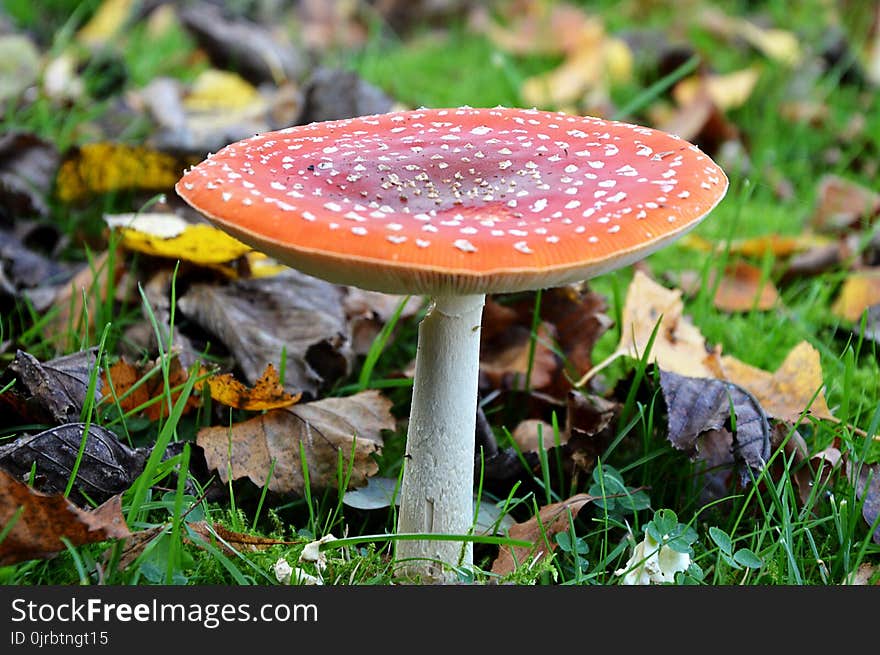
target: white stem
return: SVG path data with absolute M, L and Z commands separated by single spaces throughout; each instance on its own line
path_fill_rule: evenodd
M 409 423 L 398 522 L 398 533 L 434 533 L 464 535 L 470 534 L 473 524 L 474 503 L 473 498 L 475 430 L 479 365 L 480 325 L 485 295 L 437 297 L 419 328 L 411 413 Z M 448 566 L 470 567 L 473 563 L 473 548 L 470 542 L 431 540 L 402 540 L 397 542 L 396 558 L 402 565 L 401 573 L 432 582 L 450 582 L 455 576 Z

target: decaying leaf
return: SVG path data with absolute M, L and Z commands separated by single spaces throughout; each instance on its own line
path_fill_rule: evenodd
M 729 312 L 764 311 L 774 308 L 779 301 L 779 294 L 774 284 L 770 280 L 765 278 L 761 268 L 743 261 L 739 261 L 727 268 L 718 283 L 713 300 L 714 305 L 721 310 Z
M 880 268 L 852 272 L 845 280 L 841 289 L 831 308 L 832 313 L 846 321 L 855 322 L 859 321 L 866 310 L 875 305 L 880 305 Z
M 542 322 L 538 327 L 533 348 L 530 326 L 516 324 L 493 340 L 483 340 L 480 357 L 480 375 L 492 388 L 524 388 L 527 382 L 530 388 L 541 389 L 550 384 L 560 367 L 560 363 L 549 346 L 553 341 L 551 325 Z
M 95 373 L 96 363 L 96 349 L 93 348 L 50 360 L 42 363 L 29 353 L 19 350 L 8 369 L 17 374 L 17 381 L 26 390 L 25 400 L 31 410 L 38 416 L 44 416 L 47 422 L 66 423 L 79 420 L 83 408 L 88 398 L 90 378 Z M 101 386 L 98 382 L 95 389 L 96 395 L 101 393 Z
M 181 260 L 203 265 L 218 264 L 233 261 L 253 249 L 219 229 L 205 223 L 189 224 L 173 214 L 150 213 L 145 215 L 137 214 L 123 214 L 104 216 L 110 226 L 118 226 L 121 237 L 121 245 L 128 250 L 140 252 L 148 255 Z
M 563 501 L 542 507 L 537 515 L 526 521 L 511 526 L 507 534 L 510 538 L 532 542 L 532 547 L 502 547 L 491 568 L 492 573 L 503 576 L 513 572 L 518 566 L 528 561 L 536 562 L 553 552 L 557 546 L 553 536 L 569 529 L 569 517 L 574 518 L 585 505 L 595 499 L 587 494 L 578 494 Z
M 111 269 L 109 253 L 105 251 L 99 254 L 88 263 L 82 266 L 69 282 L 59 285 L 55 291 L 52 303 L 58 310 L 45 325 L 45 336 L 52 338 L 62 338 L 73 332 L 78 334 L 93 328 L 99 304 L 106 301 L 113 281 L 118 279 L 122 263 L 116 260 L 116 270 Z
M 231 373 L 212 375 L 207 381 L 212 399 L 232 408 L 255 411 L 277 409 L 290 406 L 299 401 L 301 394 L 290 394 L 285 391 L 279 379 L 278 374 L 273 365 L 269 363 L 261 376 L 256 382 L 252 388 L 248 388 L 236 379 Z
M 357 116 L 388 112 L 395 108 L 395 101 L 378 87 L 368 82 L 353 71 L 340 68 L 317 67 L 304 84 L 302 92 L 302 110 L 296 121 L 301 124 L 312 122 L 342 119 Z
M 726 356 L 720 359 L 719 377 L 735 383 L 752 393 L 769 416 L 794 424 L 798 422 L 801 414 L 805 412 L 817 418 L 835 421 L 826 401 L 819 353 L 812 345 L 804 341 L 795 346 L 775 372 L 771 373 L 744 363 L 732 357 Z
M 758 81 L 761 72 L 756 68 L 748 68 L 734 72 L 716 75 L 705 73 L 684 79 L 673 88 L 673 95 L 680 107 L 689 105 L 704 92 L 715 106 L 721 111 L 725 111 L 737 108 L 745 104 L 751 95 Z
M 810 224 L 819 231 L 838 232 L 857 227 L 860 223 L 871 224 L 880 214 L 880 193 L 850 180 L 831 174 L 826 174 L 820 179 L 817 191 L 817 202 L 810 219 Z
M 178 302 L 182 313 L 219 339 L 232 353 L 249 383 L 254 384 L 270 361 L 280 370 L 282 356 L 286 356 L 284 387 L 295 392 L 301 391 L 314 397 L 321 385 L 328 385 L 348 373 L 352 358 L 348 330 L 342 305 L 343 288 L 288 268 L 279 275 L 265 278 L 238 280 L 226 285 L 208 284 L 194 284 Z
M 721 429 L 735 424 L 735 430 L 726 433 L 731 437 L 730 449 L 731 459 L 745 464 L 757 473 L 763 469 L 770 456 L 770 427 L 765 412 L 753 396 L 736 385 L 721 380 L 686 377 L 660 369 L 660 383 L 668 414 L 668 438 L 675 448 L 690 454 L 693 459 L 701 457 L 699 437 L 712 431 L 717 439 Z M 749 471 L 742 470 L 743 484 L 750 479 Z M 715 444 L 712 450 L 719 450 Z
M 841 463 L 843 458 L 840 450 L 832 445 L 811 455 L 804 439 L 796 429 L 783 422 L 774 426 L 771 442 L 774 450 L 781 445 L 787 458 L 791 458 L 791 466 L 792 474 L 801 502 L 805 505 L 811 496 L 829 482 L 832 473 Z
M 99 48 L 111 42 L 134 12 L 137 3 L 133 0 L 103 0 L 87 23 L 77 31 L 76 37 L 79 42 L 90 47 Z
M 81 201 L 91 196 L 121 190 L 167 191 L 173 188 L 186 165 L 171 155 L 140 146 L 132 146 L 116 143 L 99 142 L 80 146 L 67 155 L 59 168 L 56 180 L 56 193 L 61 202 L 70 203 Z
M 382 448 L 382 430 L 394 430 L 395 422 L 390 412 L 391 402 L 377 391 L 371 390 L 346 397 L 332 397 L 271 411 L 235 425 L 203 428 L 198 433 L 197 444 L 203 448 L 209 467 L 217 470 L 222 481 L 247 477 L 258 486 L 264 486 L 274 463 L 273 475 L 268 481 L 268 489 L 280 493 L 302 493 L 305 484 L 300 452 L 302 446 L 308 468 L 311 488 L 337 488 L 340 462 L 344 473 L 351 466 L 352 472 L 349 488 L 362 487 L 379 468 L 371 456 Z
M 104 394 L 102 401 L 106 403 L 117 403 L 123 412 L 142 412 L 145 417 L 152 421 L 169 415 L 169 401 L 176 403 L 181 393 L 180 388 L 186 383 L 189 374 L 177 357 L 172 357 L 169 362 L 167 382 L 160 362 L 155 362 L 144 366 L 132 364 L 122 357 L 102 375 Z M 192 393 L 187 399 L 183 412 L 185 414 L 199 406 L 201 399 Z M 166 384 L 168 389 L 170 393 L 166 393 Z
M 60 159 L 59 154 L 55 146 L 33 134 L 10 132 L 0 135 L 0 223 L 9 223 L 21 217 L 48 216 L 49 208 L 45 199 L 49 194 Z
M 47 495 L 36 491 L 0 469 L 0 522 L 8 531 L 0 545 L 0 565 L 8 565 L 32 559 L 46 559 L 67 548 L 60 538 L 66 538 L 74 547 L 115 538 L 127 538 L 130 534 L 121 511 L 121 497 L 116 495 L 92 511 L 81 510 L 61 495 Z
M 192 535 L 196 535 L 196 539 L 186 539 L 198 546 L 201 541 L 208 544 L 217 545 L 229 555 L 235 555 L 241 552 L 257 552 L 278 545 L 290 544 L 290 542 L 282 540 L 243 533 L 230 530 L 219 524 L 202 521 L 186 522 L 187 531 Z
M 855 463 L 852 458 L 848 458 L 846 464 L 846 471 L 850 481 L 855 487 L 857 497 L 863 502 L 862 509 L 862 515 L 865 521 L 869 526 L 873 526 L 880 515 L 880 464 L 875 463 L 871 465 Z M 872 540 L 880 545 L 880 524 L 873 531 Z
M 365 290 L 347 285 L 343 303 L 352 334 L 352 351 L 358 355 L 364 355 L 369 351 L 381 329 L 391 319 L 402 303 L 406 302 L 401 309 L 399 319 L 404 320 L 413 317 L 421 308 L 424 299 L 420 296 L 404 296 Z
M 644 356 L 653 331 L 658 328 L 648 359 L 662 370 L 692 377 L 712 377 L 712 362 L 718 358 L 718 350 L 709 348 L 705 338 L 683 313 L 682 290 L 667 289 L 637 269 L 627 292 L 622 315 L 619 343 L 612 355 L 592 368 L 575 386 L 581 387 L 590 378 L 616 358 L 622 356 L 637 358 Z
M 717 8 L 701 10 L 699 17 L 701 25 L 720 36 L 729 40 L 741 39 L 772 60 L 791 66 L 798 64 L 802 60 L 803 54 L 797 35 L 787 30 L 776 28 L 765 28 L 745 19 L 729 16 Z
M 87 427 L 82 423 L 68 423 L 25 437 L 21 437 L 10 443 L 0 446 L 0 467 L 21 479 L 29 479 L 33 471 L 33 486 L 44 494 L 63 494 L 78 462 L 75 481 L 69 499 L 83 508 L 91 502 L 101 503 L 129 488 L 143 469 L 149 452 L 142 448 L 133 449 L 122 443 L 111 430 L 92 424 Z
M 299 80 L 306 69 L 307 63 L 303 53 L 298 50 L 290 39 L 283 38 L 269 29 L 251 21 L 240 19 L 228 19 L 219 7 L 207 2 L 196 2 L 187 5 L 179 14 L 185 27 L 190 31 L 218 68 L 237 71 L 253 84 L 267 82 L 279 84 L 286 80 Z

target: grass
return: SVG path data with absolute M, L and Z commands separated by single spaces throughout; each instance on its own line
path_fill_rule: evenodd
M 602 497 L 611 489 L 646 502 L 632 505 L 600 499 L 569 519 L 567 529 L 543 538 L 557 546 L 554 555 L 536 563 L 525 561 L 505 580 L 520 584 L 574 585 L 618 584 L 632 547 L 652 525 L 666 522 L 691 540 L 684 545 L 694 563 L 677 581 L 705 585 L 829 585 L 847 582 L 863 562 L 880 562 L 880 551 L 861 513 L 862 503 L 842 472 L 818 478 L 804 504 L 794 482 L 799 463 L 778 449 L 759 478 L 735 495 L 704 504 L 698 495 L 701 467 L 670 447 L 662 418 L 665 411 L 654 374 L 645 361 L 620 360 L 607 369 L 609 380 L 627 380 L 631 387 L 615 437 L 599 458 L 591 480 L 565 478 L 555 463 L 563 416 L 556 415 L 552 434 L 544 434 L 536 470 L 499 497 L 484 489 L 481 504 L 501 506 L 514 521 L 526 521 L 542 506 L 584 491 Z M 7 584 L 276 584 L 272 569 L 279 557 L 330 584 L 390 584 L 395 567 L 389 559 L 396 520 L 394 509 L 365 512 L 346 507 L 338 493 L 308 488 L 302 498 L 279 498 L 241 482 L 229 482 L 227 500 L 210 500 L 189 471 L 192 461 L 188 443 L 202 420 L 182 416 L 184 404 L 201 380 L 194 370 L 182 387 L 172 390 L 169 371 L 171 347 L 145 295 L 142 304 L 158 338 L 167 417 L 152 425 L 119 410 L 87 406 L 83 416 L 154 448 L 141 475 L 123 497 L 123 509 L 130 529 L 154 531 L 143 552 L 121 569 L 122 544 L 69 548 L 55 559 L 0 567 L 0 582 Z M 825 173 L 839 173 L 869 186 L 874 182 L 862 162 L 880 152 L 880 99 L 840 84 L 840 71 L 833 69 L 815 80 L 815 91 L 830 111 L 824 129 L 785 121 L 776 110 L 792 82 L 789 70 L 763 61 L 764 75 L 751 100 L 729 117 L 749 139 L 749 168 L 728 167 L 732 182 L 727 197 L 696 232 L 712 242 L 773 233 L 798 234 L 804 230 L 815 203 L 816 180 Z M 838 269 L 784 286 L 782 310 L 728 314 L 714 308 L 707 288 L 686 301 L 686 312 L 711 343 L 752 365 L 774 371 L 795 344 L 805 339 L 819 349 L 829 403 L 840 424 L 806 421 L 797 427 L 814 452 L 834 442 L 853 464 L 880 460 L 880 446 L 859 434 L 877 435 L 880 424 L 880 355 L 877 343 L 860 340 L 827 310 L 845 275 Z M 558 63 L 558 58 L 501 54 L 488 40 L 460 27 L 397 40 L 375 36 L 361 52 L 337 54 L 337 59 L 409 106 L 520 105 L 523 80 Z M 395 413 L 406 416 L 410 389 L 396 374 L 413 358 L 418 317 L 401 319 L 400 306 L 351 375 L 331 392 L 342 396 L 369 388 L 382 388 L 395 402 Z M 142 26 L 134 26 L 122 55 L 131 87 L 142 85 L 161 72 L 191 80 L 193 43 L 180 31 L 171 31 L 161 49 L 174 55 L 159 58 Z M 34 131 L 63 149 L 87 139 L 86 124 L 110 110 L 110 103 L 74 103 L 60 119 L 48 103 L 38 100 L 26 111 L 5 116 L 4 128 Z M 112 362 L 121 344 L 123 326 L 138 315 L 139 307 L 119 309 L 99 303 L 93 326 L 71 324 L 62 353 L 97 344 L 104 364 Z M 736 256 L 709 257 L 678 243 L 650 257 L 647 263 L 657 275 L 695 269 L 705 281 Z M 40 316 L 23 305 L 0 319 L 0 333 L 28 351 L 47 356 L 60 350 L 41 336 Z M 101 225 L 101 211 L 131 211 L 126 196 L 109 196 L 97 207 L 53 207 L 53 217 L 70 231 Z M 234 531 L 278 540 L 278 544 L 256 552 L 226 544 L 218 532 L 209 544 L 191 526 L 202 518 Z M 474 537 L 477 570 L 461 573 L 463 581 L 497 582 L 490 568 L 499 546 L 513 545 L 513 539 Z M 613 89 L 614 101 L 636 121 L 663 87 L 632 83 Z M 719 52 L 706 32 L 691 28 L 688 39 L 716 66 L 731 72 L 755 59 L 740 52 Z M 590 286 L 608 297 L 611 317 L 619 312 L 632 271 L 622 270 L 591 281 Z M 379 476 L 397 478 L 401 469 L 404 433 L 389 434 L 379 461 Z M 788 14 L 787 3 L 767 2 L 765 9 L 781 23 L 808 32 L 812 12 Z M 323 546 L 324 562 L 299 561 L 308 543 L 327 535 L 341 537 Z M 633 17 L 612 10 L 618 3 L 599 3 L 610 30 L 626 28 Z M 863 113 L 869 125 L 855 141 L 839 137 L 853 113 Z M 612 327 L 595 346 L 595 362 L 612 351 L 621 335 Z M 795 194 L 779 199 L 767 173 L 789 180 Z M 510 425 L 493 425 L 500 447 L 511 446 Z M 70 38 L 70 26 L 53 2 L 53 11 L 63 38 Z M 660 10 L 645 18 L 644 25 L 664 26 L 669 18 Z M 181 441 L 180 454 L 162 460 L 166 445 Z M 772 280 L 777 262 L 772 255 L 761 263 Z M 350 473 L 340 453 L 338 476 L 343 482 Z M 138 127 L 129 133 L 134 142 L 146 135 Z M 833 164 L 822 158 L 830 149 L 838 153 Z M 66 256 L 82 258 L 81 250 L 72 246 Z

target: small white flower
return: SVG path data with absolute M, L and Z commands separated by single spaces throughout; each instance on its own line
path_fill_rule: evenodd
M 318 540 L 308 543 L 300 554 L 299 561 L 304 562 L 314 562 L 319 571 L 326 567 L 326 555 L 320 551 L 320 546 L 336 539 L 331 533 Z
M 289 584 L 293 570 L 285 558 L 279 558 L 273 566 L 273 571 L 278 582 L 285 584 Z
M 688 570 L 691 560 L 690 555 L 686 553 L 680 553 L 665 545 L 661 547 L 659 543 L 651 537 L 646 528 L 644 540 L 636 545 L 632 554 L 625 567 L 616 571 L 614 575 L 624 575 L 622 585 L 638 585 L 659 584 L 667 582 L 674 582 L 676 572 Z

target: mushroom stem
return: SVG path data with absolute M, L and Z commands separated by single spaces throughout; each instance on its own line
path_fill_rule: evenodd
M 398 519 L 398 533 L 431 533 L 465 535 L 472 531 L 474 510 L 473 493 L 475 430 L 479 363 L 480 325 L 485 295 L 436 296 L 419 329 L 411 412 L 409 423 Z M 440 540 L 402 540 L 397 542 L 396 556 L 404 575 L 435 582 L 449 582 L 456 578 L 451 566 L 473 566 L 472 543 Z

